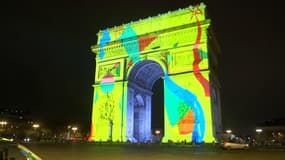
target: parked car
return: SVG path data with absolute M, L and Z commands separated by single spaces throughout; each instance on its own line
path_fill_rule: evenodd
M 230 142 L 228 142 L 226 141 L 222 143 L 222 148 L 230 150 L 231 149 L 248 149 L 249 148 L 249 144 L 245 143 Z

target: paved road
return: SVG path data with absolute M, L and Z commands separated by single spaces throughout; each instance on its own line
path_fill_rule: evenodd
M 183 145 L 185 146 L 177 145 L 173 146 L 165 145 L 130 145 L 114 144 L 110 145 L 104 144 L 94 144 L 67 143 L 63 144 L 27 144 L 28 147 L 43 158 L 43 160 L 268 160 L 285 160 L 285 148 L 270 149 L 258 148 L 246 150 L 222 150 L 221 148 L 209 145 L 197 146 Z

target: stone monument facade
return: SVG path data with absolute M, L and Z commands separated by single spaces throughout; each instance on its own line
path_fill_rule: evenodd
M 152 88 L 154 83 L 159 79 L 163 79 L 164 105 L 164 135 L 161 142 L 212 142 L 216 140 L 217 134 L 221 129 L 220 103 L 219 96 L 219 84 L 215 75 L 216 57 L 215 40 L 210 31 L 210 20 L 206 18 L 205 9 L 205 5 L 201 3 L 200 5 L 192 6 L 119 26 L 99 31 L 97 44 L 91 47 L 96 56 L 96 65 L 91 130 L 89 140 L 96 141 L 145 142 L 151 142 L 153 137 L 151 127 L 152 116 L 151 108 L 157 106 L 152 106 Z

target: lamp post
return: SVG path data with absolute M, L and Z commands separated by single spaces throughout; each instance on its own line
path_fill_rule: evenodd
M 0 132 L 6 132 L 6 125 L 9 123 L 7 121 L 4 120 L 0 121 L 0 123 L 1 127 Z
M 263 130 L 261 129 L 256 129 L 256 131 L 259 135 Z
M 35 130 L 41 126 L 38 124 L 33 124 L 32 126 Z
M 155 130 L 155 133 L 157 136 L 161 133 L 160 130 Z
M 161 139 L 161 131 L 157 129 L 156 129 L 154 133 L 155 133 L 156 139 L 156 141 L 160 142 L 161 141 L 160 137 Z
M 70 129 L 73 131 L 73 135 L 72 139 L 75 140 L 76 136 L 76 133 L 78 129 L 78 127 L 74 126 Z
M 0 124 L 2 127 L 8 124 L 8 122 L 6 121 L 0 121 Z
M 78 129 L 79 128 L 75 126 L 70 129 L 75 133 Z
M 225 138 L 227 141 L 231 141 L 233 139 L 232 130 L 231 129 L 227 129 L 226 131 Z
M 38 129 L 40 126 L 40 125 L 36 123 L 31 126 L 34 128 L 35 136 L 38 140 L 39 137 Z
M 262 135 L 260 134 L 264 131 L 262 129 L 258 128 L 257 127 L 256 132 L 257 134 L 255 138 L 256 138 L 256 141 L 258 145 L 261 145 L 263 140 L 262 139 Z
M 69 140 L 71 139 L 71 132 L 70 134 L 72 126 L 70 125 L 68 125 L 67 128 L 67 134 L 66 139 Z
M 1 128 L 6 128 L 6 125 L 9 123 L 7 121 L 3 120 L 1 121 L 0 122 Z
M 232 132 L 232 130 L 231 129 L 227 129 L 226 132 L 226 133 L 231 134 Z

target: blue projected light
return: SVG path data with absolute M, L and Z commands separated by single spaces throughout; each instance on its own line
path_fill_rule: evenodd
M 139 44 L 136 33 L 132 28 L 130 24 L 128 24 L 125 29 L 124 31 L 118 39 L 121 40 L 122 45 L 124 46 L 130 58 L 134 64 L 135 64 L 140 61 Z M 126 39 L 127 38 L 133 38 L 132 41 L 132 45 L 128 44 L 127 41 L 123 41 L 122 39 Z
M 177 123 L 179 119 L 178 109 L 177 109 L 179 101 L 183 101 L 190 106 L 191 106 L 195 116 L 195 121 L 194 130 L 192 136 L 192 141 L 197 142 L 202 142 L 204 137 L 205 129 L 205 120 L 201 105 L 200 104 L 195 95 L 189 91 L 184 89 L 176 84 L 174 81 L 172 81 L 170 77 L 166 74 L 165 77 L 165 83 L 167 91 L 172 93 L 168 95 L 172 97 L 167 97 L 166 100 L 166 105 L 167 111 L 171 124 L 173 125 Z M 171 96 L 174 95 L 176 96 Z
M 99 46 L 100 46 L 99 53 L 99 58 L 102 60 L 103 59 L 105 54 L 103 49 L 106 43 L 110 42 L 111 38 L 110 37 L 109 31 L 108 30 L 104 30 L 103 33 L 102 38 L 101 38 Z

